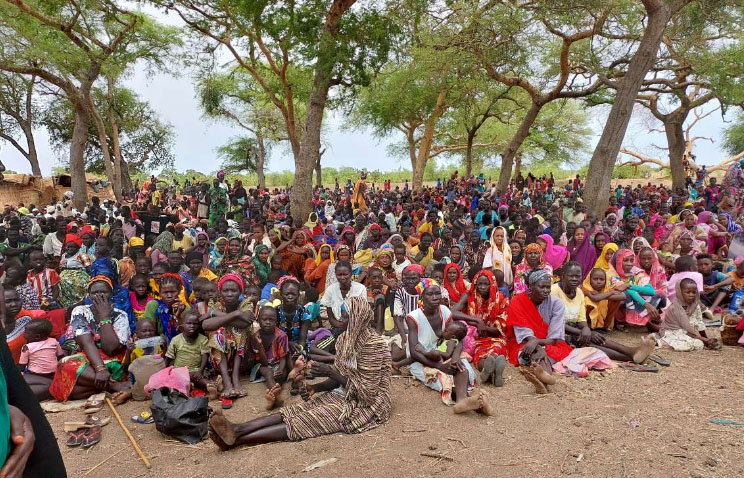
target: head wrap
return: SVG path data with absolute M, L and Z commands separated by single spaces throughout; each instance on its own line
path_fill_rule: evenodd
M 163 273 L 161 277 L 161 282 L 163 277 L 170 277 L 175 279 L 180 283 L 182 288 L 184 286 L 182 277 L 178 274 L 172 273 L 166 272 L 168 273 Z
M 316 255 L 315 260 L 316 265 L 320 265 L 322 261 L 321 256 L 321 251 L 325 248 L 329 249 L 329 260 L 331 263 L 334 262 L 334 255 L 333 248 L 328 244 L 322 244 L 318 249 L 318 251 Z
M 425 271 L 424 267 L 418 264 L 411 264 L 404 268 L 403 273 L 404 274 L 405 274 L 409 272 L 414 272 L 418 274 L 418 275 L 422 277 L 425 275 Z
M 552 278 L 551 274 L 544 269 L 535 269 L 529 273 L 528 278 L 528 286 L 530 291 L 534 285 L 538 282 L 542 280 L 551 280 Z
M 112 280 L 108 277 L 104 275 L 96 275 L 89 281 L 87 285 L 87 289 L 90 290 L 91 286 L 98 282 L 102 282 L 106 283 L 113 291 L 114 286 Z
M 493 228 L 490 239 L 492 264 L 494 268 L 501 270 L 504 275 L 504 280 L 507 285 L 511 285 L 513 282 L 512 257 L 511 249 L 508 243 L 508 235 L 506 230 L 503 226 L 500 226 Z M 503 241 L 500 248 L 496 243 L 494 237 L 495 233 L 500 230 L 503 234 Z
M 277 282 L 277 290 L 278 288 L 281 292 L 281 289 L 284 283 L 289 282 L 294 282 L 298 284 L 299 284 L 300 281 L 294 276 L 288 274 L 281 277 Z
M 129 239 L 128 243 L 129 247 L 143 247 L 144 245 L 144 241 L 141 237 L 134 236 Z
M 152 247 L 152 250 L 159 250 L 162 254 L 167 255 L 172 249 L 174 237 L 172 233 L 167 230 L 158 235 Z
M 626 280 L 628 277 L 635 276 L 636 273 L 640 272 L 640 269 L 634 266 L 628 274 L 624 273 L 623 263 L 624 259 L 628 257 L 635 256 L 632 250 L 628 249 L 621 249 L 616 254 L 614 260 L 615 265 L 615 269 L 618 275 L 621 279 Z
M 258 254 L 264 250 L 269 250 L 267 246 L 263 244 L 259 244 L 254 248 L 254 252 L 251 260 L 254 265 L 255 271 L 261 285 L 265 285 L 268 281 L 268 276 L 271 270 L 271 266 L 269 262 L 265 262 L 261 261 Z
M 379 224 L 375 223 L 373 223 L 368 227 L 368 231 L 377 230 L 375 231 L 382 232 L 382 228 Z
M 450 300 L 453 304 L 458 302 L 463 294 L 468 293 L 463 279 L 463 275 L 460 268 L 457 264 L 451 263 L 444 266 L 444 288 L 447 290 Z M 448 280 L 448 274 L 449 270 L 455 270 L 458 275 L 453 284 Z
M 74 234 L 66 234 L 65 239 L 65 244 L 69 243 L 73 243 L 80 247 L 82 246 L 82 240 L 78 235 Z
M 427 278 L 422 278 L 419 282 L 415 287 L 416 290 L 419 295 L 423 294 L 424 291 L 428 288 L 432 286 L 439 286 L 439 284 L 436 280 Z
M 238 284 L 241 294 L 244 290 L 244 283 L 242 279 L 238 274 L 233 273 L 229 273 L 222 276 L 218 282 L 218 291 L 221 292 L 224 285 L 227 281 L 232 281 Z

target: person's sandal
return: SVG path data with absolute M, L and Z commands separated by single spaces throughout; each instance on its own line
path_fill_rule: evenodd
M 63 427 L 65 432 L 72 432 L 76 431 L 80 429 L 86 429 L 91 428 L 95 426 L 104 426 L 110 422 L 111 417 L 107 417 L 102 419 L 100 417 L 91 415 L 87 417 L 85 421 L 68 422 L 64 422 Z
M 231 409 L 233 405 L 233 403 L 232 399 L 226 398 L 222 398 L 221 401 L 221 408 L 227 410 L 227 409 Z
M 75 430 L 68 433 L 68 438 L 65 444 L 69 447 L 76 447 L 80 446 L 83 442 L 85 433 L 89 429 L 85 428 L 82 428 Z
M 132 416 L 131 419 L 132 422 L 140 424 L 150 424 L 154 422 L 154 419 L 149 411 L 143 411 L 138 415 Z
M 91 447 L 100 442 L 101 438 L 101 427 L 97 426 L 85 431 L 81 445 L 81 448 L 86 449 Z
M 661 366 L 666 367 L 667 367 L 671 365 L 671 361 L 664 358 L 656 354 L 653 354 L 649 355 L 648 360 L 652 361 Z

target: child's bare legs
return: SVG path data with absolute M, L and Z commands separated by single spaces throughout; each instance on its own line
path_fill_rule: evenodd
M 219 365 L 219 369 L 223 384 L 222 398 L 231 398 L 235 392 L 232 380 L 229 369 L 229 358 L 225 352 L 220 352 L 221 358 Z
M 239 397 L 243 397 L 247 395 L 247 391 L 240 385 L 240 380 L 239 376 L 240 372 L 240 366 L 242 358 L 240 354 L 236 349 L 233 359 L 232 382 L 235 395 Z
M 634 361 L 639 364 L 645 361 L 652 352 L 655 346 L 655 342 L 653 338 L 646 337 L 642 337 L 639 345 L 635 347 L 631 347 L 612 341 L 606 341 L 601 346 L 592 344 L 591 346 L 598 348 L 607 354 L 610 359 L 621 361 Z
M 309 355 L 311 359 L 318 362 L 327 363 L 333 363 L 335 360 L 335 355 L 325 350 L 312 345 L 311 345 L 309 349 Z
M 200 375 L 195 373 L 190 373 L 190 378 L 192 385 L 202 390 L 207 390 L 207 395 L 209 400 L 215 400 L 218 396 L 218 390 L 216 384 Z

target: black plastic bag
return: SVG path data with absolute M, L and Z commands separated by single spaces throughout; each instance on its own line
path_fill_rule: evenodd
M 188 398 L 178 391 L 167 387 L 163 387 L 151 392 L 152 400 L 151 411 L 157 431 L 190 444 L 197 444 L 208 437 L 208 422 L 209 412 L 208 401 L 206 397 Z

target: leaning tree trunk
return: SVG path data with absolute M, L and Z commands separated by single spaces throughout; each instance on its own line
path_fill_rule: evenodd
M 115 173 L 111 153 L 108 144 L 108 139 L 107 134 L 103 120 L 96 107 L 90 94 L 87 98 L 91 113 L 93 119 L 96 127 L 103 157 L 103 160 L 107 176 L 112 185 L 115 197 L 117 201 L 121 202 L 122 198 L 121 193 L 121 184 L 119 179 Z
M 115 178 L 118 182 L 115 193 L 118 200 L 121 201 L 121 198 L 124 194 L 124 187 L 122 175 L 122 168 L 123 158 L 120 143 L 118 123 L 116 119 L 114 105 L 114 90 L 115 86 L 113 77 L 107 76 L 107 91 L 108 113 L 109 124 L 111 128 L 111 136 L 113 159 L 113 166 Z
M 73 194 L 73 203 L 76 209 L 80 211 L 84 210 L 87 202 L 87 183 L 85 173 L 84 152 L 87 141 L 90 122 L 90 111 L 87 103 L 83 96 L 79 96 L 73 100 L 73 106 L 75 114 L 75 119 L 72 137 L 70 147 L 70 165 L 71 187 Z
M 612 174 L 632 113 L 638 92 L 647 72 L 655 60 L 667 23 L 674 14 L 691 0 L 677 0 L 671 6 L 664 0 L 650 1 L 646 1 L 648 17 L 647 25 L 639 46 L 630 63 L 627 71 L 621 81 L 600 139 L 595 149 L 589 165 L 583 197 L 584 203 L 599 215 L 606 209 L 608 203 Z
M 42 176 L 42 175 L 38 158 L 38 153 L 35 145 L 35 141 L 34 136 L 32 130 L 29 129 L 28 133 L 25 134 L 27 142 L 28 152 L 27 160 L 28 160 L 31 166 L 32 174 L 34 176 Z
M 510 182 L 514 157 L 526 138 L 528 137 L 531 127 L 534 123 L 543 105 L 533 101 L 531 106 L 519 126 L 517 130 L 502 154 L 501 168 L 497 188 L 502 191 L 506 191 Z
M 672 179 L 672 185 L 674 189 L 685 187 L 685 177 L 684 172 L 683 157 L 685 153 L 686 143 L 684 135 L 683 122 L 675 121 L 673 122 L 665 122 L 664 127 L 668 145 L 669 157 L 669 163 Z
M 318 158 L 315 168 L 316 185 L 317 189 L 322 187 L 322 170 L 320 158 Z
M 522 151 L 518 151 L 514 159 L 514 176 L 517 177 L 519 176 L 521 172 L 522 160 L 523 155 Z
M 261 190 L 265 189 L 265 170 L 266 150 L 264 140 L 262 136 L 258 135 L 257 134 L 258 153 L 256 156 L 257 187 Z
M 122 188 L 128 195 L 133 189 L 133 185 L 131 177 L 129 171 L 128 163 L 122 159 L 120 160 L 121 176 L 121 180 Z
M 475 133 L 474 131 L 469 131 L 467 137 L 467 141 L 465 155 L 465 178 L 470 178 L 472 174 L 473 150 L 473 145 L 474 141 Z

